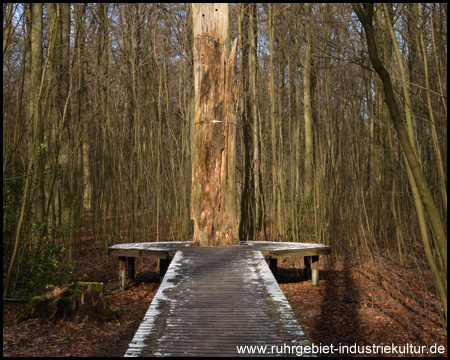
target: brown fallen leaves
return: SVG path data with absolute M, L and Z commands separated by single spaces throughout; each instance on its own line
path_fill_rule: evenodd
M 312 287 L 309 281 L 303 281 L 299 261 L 288 260 L 281 264 L 279 270 L 281 286 L 311 343 L 318 345 L 343 345 L 364 347 L 365 354 L 335 353 L 335 356 L 447 356 L 447 337 L 442 325 L 438 310 L 438 303 L 435 295 L 432 276 L 425 263 L 419 264 L 415 261 L 411 265 L 396 266 L 388 259 L 378 256 L 375 264 L 369 261 L 351 259 L 335 263 L 333 268 L 330 264 L 321 264 L 321 279 L 318 287 Z M 433 344 L 446 350 L 440 354 L 431 354 Z M 391 354 L 380 353 L 383 346 L 393 349 Z M 404 345 L 408 348 L 410 354 L 401 354 Z M 334 356 L 332 354 L 318 354 L 318 356 Z M 410 353 L 418 349 L 421 353 Z M 365 350 L 369 346 L 371 354 Z

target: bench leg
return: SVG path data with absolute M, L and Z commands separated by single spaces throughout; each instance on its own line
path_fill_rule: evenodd
M 123 291 L 125 286 L 125 281 L 126 267 L 125 262 L 126 264 L 126 257 L 119 257 L 119 285 L 121 290 Z
M 310 257 L 306 256 L 304 258 L 304 277 L 307 281 L 308 280 L 311 278 L 311 270 Z
M 160 277 L 160 282 L 162 282 L 162 280 L 171 262 L 171 259 L 159 259 Z
M 269 260 L 269 264 L 270 270 L 271 270 L 274 277 L 278 280 L 277 265 L 277 258 L 270 258 Z
M 313 286 L 317 286 L 319 282 L 319 261 L 319 256 L 312 256 L 312 262 L 311 266 L 312 270 L 312 284 Z
M 128 266 L 128 280 L 131 281 L 129 282 L 134 281 L 135 277 L 135 258 L 133 257 L 129 257 L 127 258 Z
M 319 256 L 305 256 L 304 258 L 304 262 L 305 266 L 304 273 L 305 279 L 309 280 L 310 279 L 312 280 L 312 284 L 313 286 L 317 286 L 319 282 L 319 269 L 318 264 Z

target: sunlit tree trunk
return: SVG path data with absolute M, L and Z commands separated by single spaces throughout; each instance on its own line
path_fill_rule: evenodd
M 234 61 L 236 49 L 236 41 L 228 57 L 226 46 L 226 42 L 228 35 L 229 13 L 229 4 L 203 4 L 193 4 L 194 49 L 195 127 L 192 173 L 191 202 L 191 217 L 194 222 L 194 236 L 193 240 L 195 246 L 219 246 L 239 244 L 236 214 L 235 185 L 235 146 L 236 118 L 234 106 L 235 89 L 234 84 Z
M 274 26 L 274 4 L 270 3 L 269 6 L 269 74 L 270 112 L 271 126 L 270 134 L 271 140 L 272 176 L 272 215 L 277 225 L 277 230 L 279 233 L 279 219 L 281 218 L 280 207 L 279 203 L 281 200 L 278 195 L 279 184 L 278 175 L 278 167 L 279 169 L 277 151 L 277 128 L 276 119 L 275 96 L 274 64 L 274 35 L 275 31 Z
M 313 175 L 313 145 L 312 118 L 311 95 L 311 3 L 305 3 L 305 14 L 306 18 L 305 29 L 306 33 L 305 36 L 306 40 L 305 41 L 306 53 L 304 62 L 303 75 L 304 105 L 305 133 L 305 175 L 304 196 L 309 197 L 312 193 Z

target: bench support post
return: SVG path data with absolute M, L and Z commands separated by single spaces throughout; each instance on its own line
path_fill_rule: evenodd
M 304 271 L 304 275 L 306 279 L 310 279 L 312 280 L 312 284 L 313 286 L 317 286 L 319 282 L 319 265 L 318 267 L 319 261 L 319 256 L 305 256 L 304 259 L 305 268 Z
M 129 282 L 134 280 L 135 276 L 135 258 L 133 257 L 124 257 L 120 256 L 118 257 L 119 261 L 119 285 L 121 290 L 123 291 L 125 287 L 126 279 L 126 268 L 128 268 L 128 276 L 127 278 Z
M 126 257 L 121 257 L 120 255 L 118 259 L 119 261 L 119 285 L 121 290 L 123 291 L 125 286 L 125 275 L 126 271 L 125 269 Z
M 274 277 L 278 280 L 277 267 L 277 258 L 270 258 L 269 260 L 269 264 L 270 270 L 271 270 Z
M 133 257 L 129 257 L 127 258 L 128 266 L 128 279 L 130 282 L 134 280 L 135 278 L 135 258 Z
M 162 282 L 162 280 L 171 262 L 171 259 L 167 258 L 165 259 L 159 259 L 160 277 L 160 282 Z

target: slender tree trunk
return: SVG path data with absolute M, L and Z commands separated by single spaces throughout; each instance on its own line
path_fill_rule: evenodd
M 90 152 L 90 135 L 89 127 L 84 122 L 83 114 L 85 111 L 85 105 L 87 101 L 85 85 L 85 57 L 84 46 L 86 33 L 85 26 L 85 4 L 79 4 L 74 6 L 75 12 L 75 27 L 77 35 L 77 39 L 76 43 L 77 49 L 78 75 L 77 73 L 78 81 L 77 103 L 76 107 L 77 119 L 80 129 L 82 143 L 80 149 L 80 161 L 82 169 L 83 179 L 83 203 L 86 209 L 90 209 L 91 207 L 92 185 L 89 154 Z
M 241 205 L 239 229 L 239 237 L 244 240 L 253 239 L 255 231 L 254 226 L 254 220 L 255 214 L 254 210 L 255 200 L 252 193 L 253 176 L 252 171 L 252 154 L 253 150 L 252 143 L 252 98 L 250 92 L 250 51 L 251 53 L 249 34 L 249 25 L 250 19 L 249 11 L 250 4 L 241 4 L 239 6 L 240 11 L 239 15 L 240 19 L 239 24 L 240 64 L 239 68 L 240 72 L 240 83 L 241 81 L 240 91 L 242 138 L 241 146 L 242 150 L 243 181 L 241 199 Z
M 305 22 L 306 33 L 305 38 L 306 36 L 306 52 L 303 71 L 303 79 L 305 122 L 305 177 L 304 196 L 308 197 L 312 194 L 313 184 L 313 145 L 312 118 L 311 95 L 311 3 L 306 3 L 305 6 L 306 24 Z
M 236 214 L 235 185 L 235 146 L 236 118 L 233 98 L 235 94 L 234 81 L 234 61 L 236 50 L 236 40 L 229 56 L 227 56 L 226 43 L 228 35 L 229 13 L 229 4 L 193 4 L 194 48 L 195 104 L 195 120 L 194 153 L 192 172 L 191 205 L 191 217 L 194 222 L 194 246 L 222 246 L 239 244 Z
M 28 199 L 28 194 L 31 189 L 31 182 L 37 180 L 40 173 L 43 169 L 43 163 L 42 158 L 38 160 L 38 168 L 31 179 L 33 164 L 37 152 L 45 151 L 42 146 L 44 128 L 41 120 L 39 104 L 42 90 L 42 31 L 43 5 L 37 3 L 29 4 L 28 10 L 28 14 L 31 24 L 28 28 L 30 32 L 31 46 L 31 50 L 28 54 L 28 59 L 31 63 L 30 80 L 29 108 L 28 113 L 32 120 L 33 126 L 33 130 L 29 153 L 30 155 L 28 164 L 26 180 L 23 193 L 22 202 L 16 229 L 14 245 L 12 256 L 8 268 L 4 283 L 3 298 L 8 295 L 12 271 L 16 261 L 19 248 L 22 225 L 25 220 L 25 209 L 28 201 L 33 201 L 34 197 L 33 191 Z M 41 182 L 38 193 L 41 197 L 36 203 L 37 208 L 36 213 L 38 219 L 43 220 L 45 209 L 45 202 L 43 190 L 43 185 Z M 39 151 L 36 150 L 39 146 Z
M 240 239 L 254 239 L 259 228 L 261 215 L 260 172 L 259 145 L 259 125 L 257 91 L 257 72 L 256 49 L 257 44 L 256 37 L 256 4 L 240 4 L 239 25 L 239 30 L 241 54 L 240 56 L 241 62 L 240 66 L 241 90 L 242 127 L 243 135 L 243 163 L 244 173 L 243 186 L 241 198 L 241 219 L 239 229 Z
M 414 152 L 417 157 L 417 151 L 414 144 L 415 144 L 412 121 L 412 117 L 411 102 L 407 85 L 407 80 L 406 73 L 400 51 L 386 4 L 383 4 L 384 7 L 386 20 L 399 66 L 402 83 L 402 87 L 404 99 L 406 126 L 408 137 Z M 421 237 L 427 253 L 427 257 L 432 253 L 428 250 L 431 249 L 429 239 L 424 210 L 423 206 L 417 186 L 406 157 L 405 156 L 405 161 L 407 169 L 408 178 L 412 192 L 420 229 Z M 434 265 L 434 256 L 432 256 L 427 260 Z M 434 280 L 442 281 L 439 277 Z
M 447 210 L 447 194 L 445 177 L 444 168 L 438 137 L 434 115 L 433 106 L 431 100 L 430 88 L 429 79 L 427 57 L 427 52 L 424 39 L 423 33 L 420 29 L 419 35 L 422 59 L 423 69 L 424 67 L 425 90 L 428 118 L 431 124 L 431 128 L 433 149 L 435 154 L 435 159 L 438 170 L 438 180 L 445 212 Z M 421 8 L 421 4 L 418 4 L 417 6 L 419 18 L 422 18 Z
M 6 8 L 7 7 L 8 8 L 6 18 L 6 24 L 4 28 L 3 39 L 3 59 L 5 55 L 5 54 L 9 41 L 11 33 L 12 24 L 13 12 L 13 7 L 14 3 L 3 3 L 3 16 L 5 16 Z
M 251 110 L 253 123 L 252 130 L 253 154 L 252 166 L 253 168 L 254 198 L 255 206 L 253 219 L 255 232 L 256 234 L 260 228 L 261 210 L 260 177 L 260 162 L 259 139 L 259 125 L 258 108 L 257 85 L 257 28 L 256 5 L 255 3 L 249 3 L 249 30 L 248 34 L 249 38 L 249 64 L 250 88 Z
M 403 123 L 393 89 L 389 72 L 385 68 L 379 58 L 374 34 L 372 21 L 373 15 L 373 4 L 364 4 L 365 10 L 363 10 L 359 4 L 354 3 L 352 6 L 365 30 L 370 58 L 373 66 L 383 82 L 385 101 L 388 106 L 393 123 L 403 150 L 417 185 L 423 204 L 428 215 L 435 240 L 437 251 L 442 260 L 443 266 L 443 276 L 447 278 L 447 245 L 446 236 L 440 216 L 429 188 L 411 144 L 409 140 L 407 131 Z M 446 298 L 441 298 L 444 309 L 445 317 L 447 320 L 447 303 Z M 437 285 L 439 294 L 444 293 L 445 289 L 439 289 L 440 285 L 438 281 Z M 428 258 L 431 269 L 435 269 Z M 440 275 L 436 273 L 435 277 Z
M 297 72 L 297 62 L 293 52 L 290 52 L 288 56 L 288 90 L 289 112 L 289 151 L 291 155 L 289 164 L 290 172 L 290 215 L 291 222 L 290 237 L 293 241 L 297 241 L 297 237 L 298 233 L 297 228 L 297 207 L 296 205 L 298 201 L 296 190 L 296 180 L 295 176 L 298 165 L 297 159 L 295 155 L 296 153 L 294 148 L 296 140 L 295 139 L 296 129 L 298 125 L 297 122 L 297 107 L 295 95 L 296 89 L 295 81 Z M 293 36 L 291 33 L 291 46 L 294 45 Z
M 35 177 L 37 182 L 36 197 L 36 218 L 43 223 L 45 215 L 45 201 L 44 178 L 44 155 L 46 151 L 44 143 L 44 124 L 40 109 L 40 89 L 42 74 L 43 59 L 42 48 L 43 12 L 43 5 L 38 3 L 34 3 L 30 5 L 31 33 L 31 68 L 30 91 L 30 105 L 32 120 L 36 137 L 35 149 L 39 147 L 37 163 L 38 163 L 37 169 L 35 173 Z
M 271 2 L 269 5 L 269 52 L 270 56 L 269 75 L 270 81 L 269 85 L 270 101 L 271 136 L 272 173 L 272 215 L 277 223 L 278 218 L 277 203 L 279 200 L 277 194 L 278 182 L 277 147 L 276 127 L 275 100 L 274 65 L 274 22 L 273 5 Z
M 60 74 L 57 89 L 57 104 L 54 105 L 58 110 L 59 128 L 61 129 L 58 135 L 58 147 L 60 151 L 58 153 L 58 163 L 62 165 L 63 173 L 63 177 L 69 177 L 70 184 L 68 188 L 63 188 L 65 198 L 71 200 L 76 198 L 77 187 L 75 182 L 71 180 L 78 171 L 78 165 L 77 161 L 69 162 L 70 152 L 74 150 L 77 140 L 73 139 L 73 147 L 71 147 L 68 131 L 61 131 L 63 129 L 67 129 L 71 127 L 70 113 L 70 106 L 67 105 L 70 88 L 70 79 L 69 75 L 70 61 L 70 3 L 59 3 L 57 6 L 60 19 L 61 29 L 58 54 Z M 80 205 L 75 201 L 68 201 L 59 205 L 63 207 L 67 207 L 67 202 L 70 206 L 71 218 L 67 219 L 64 225 L 73 225 L 77 212 L 76 208 Z M 71 227 L 69 238 L 69 261 L 72 262 L 73 244 L 75 229 Z
M 278 66 L 278 80 L 277 78 L 278 90 L 277 96 L 278 104 L 278 125 L 279 137 L 278 160 L 277 185 L 278 183 L 277 192 L 277 221 L 278 241 L 283 241 L 285 238 L 285 209 L 286 211 L 285 202 L 285 192 L 284 194 L 285 183 L 283 175 L 284 153 L 283 128 L 282 117 L 283 119 L 283 107 L 282 96 L 284 92 L 284 78 L 285 58 L 283 53 L 280 50 L 277 54 Z M 278 47 L 280 47 L 280 40 L 278 37 Z

